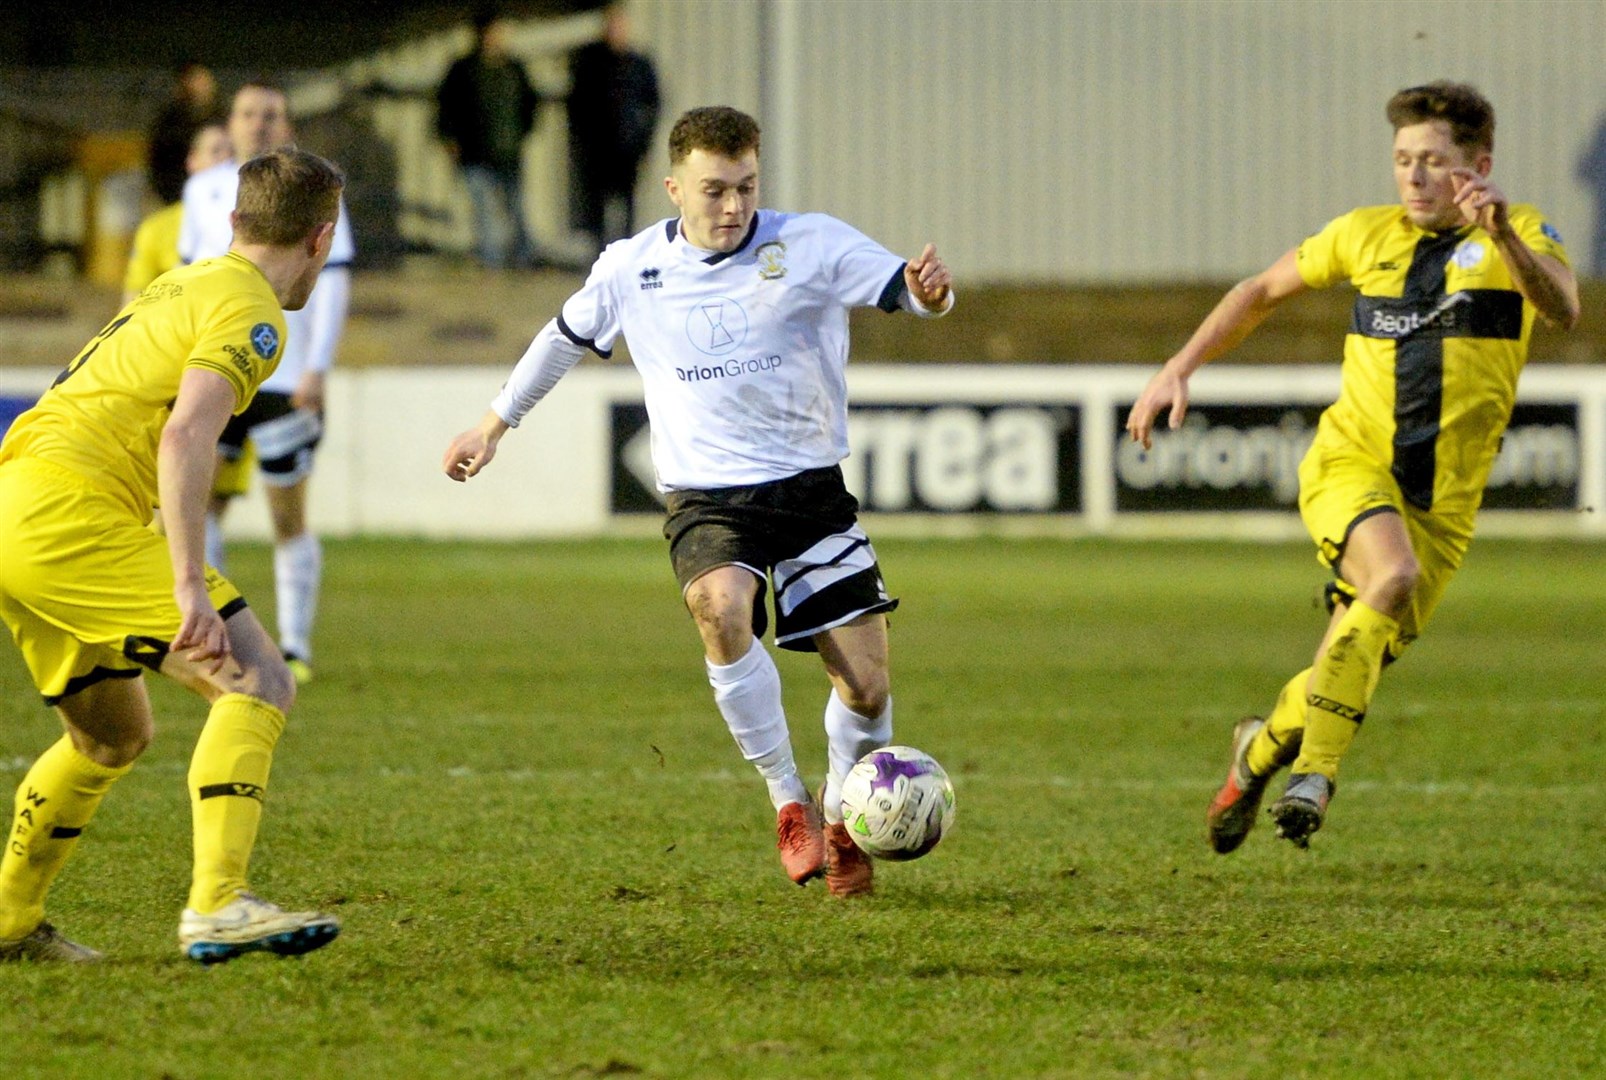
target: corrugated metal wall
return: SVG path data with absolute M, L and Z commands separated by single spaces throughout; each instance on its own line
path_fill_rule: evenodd
M 767 203 L 836 213 L 902 252 L 934 239 L 964 277 L 995 280 L 1221 279 L 1260 268 L 1326 219 L 1355 205 L 1394 200 L 1382 103 L 1399 87 L 1445 76 L 1475 82 L 1494 100 L 1499 116 L 1495 177 L 1515 200 L 1540 204 L 1581 252 L 1592 208 L 1573 170 L 1606 107 L 1606 3 L 1590 0 L 1214 0 L 1053 2 L 1049 0 L 660 0 L 635 6 L 639 35 L 658 61 L 667 92 L 666 122 L 690 105 L 723 102 L 759 111 L 771 140 L 765 152 Z M 643 216 L 663 207 L 660 158 L 643 180 Z M 798 145 L 777 147 L 780 132 Z

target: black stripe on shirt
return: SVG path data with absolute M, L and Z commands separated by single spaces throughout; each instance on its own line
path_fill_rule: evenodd
M 1443 335 L 1415 332 L 1396 339 L 1393 459 L 1391 470 L 1406 500 L 1419 509 L 1431 510 L 1436 472 L 1436 442 L 1440 429 L 1444 368 Z M 1405 277 L 1402 299 L 1425 317 L 1446 299 L 1446 263 L 1463 236 L 1457 231 L 1426 236 L 1418 241 Z M 1452 305 L 1440 308 L 1440 320 L 1456 307 Z
M 611 357 L 612 350 L 604 351 L 598 347 L 593 339 L 582 338 L 568 326 L 560 311 L 556 319 L 558 328 L 563 335 L 573 343 L 582 348 L 591 350 L 605 359 Z

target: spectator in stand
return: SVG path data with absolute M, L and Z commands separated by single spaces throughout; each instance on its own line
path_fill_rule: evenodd
M 207 123 L 220 121 L 215 78 L 208 68 L 196 61 L 186 61 L 176 69 L 173 95 L 157 115 L 149 134 L 148 169 L 152 188 L 164 206 L 180 201 L 189 172 L 186 163 L 196 132 Z
M 578 48 L 571 58 L 571 85 L 568 108 L 571 172 L 572 219 L 575 227 L 591 235 L 597 252 L 610 241 L 634 234 L 634 191 L 640 168 L 652 143 L 659 116 L 660 98 L 656 72 L 649 57 L 631 48 L 631 26 L 623 4 L 615 4 L 606 9 L 603 39 Z
M 500 269 L 510 264 L 528 268 L 544 262 L 537 253 L 523 218 L 522 144 L 533 129 L 540 100 L 522 64 L 508 52 L 509 25 L 495 9 L 483 9 L 475 18 L 476 49 L 452 63 L 437 91 L 437 132 L 462 173 L 473 207 L 476 255 L 483 266 Z

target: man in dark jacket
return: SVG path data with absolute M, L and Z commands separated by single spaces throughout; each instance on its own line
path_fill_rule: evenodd
M 504 268 L 511 261 L 526 267 L 537 261 L 522 210 L 522 144 L 534 126 L 539 98 L 523 66 L 507 52 L 508 24 L 499 14 L 485 10 L 475 17 L 476 49 L 452 64 L 437 91 L 437 131 L 461 171 L 473 205 L 476 255 L 489 268 Z
M 573 219 L 575 227 L 592 235 L 598 251 L 609 241 L 635 233 L 633 193 L 640 166 L 653 141 L 660 105 L 657 77 L 650 58 L 630 48 L 630 24 L 621 5 L 607 8 L 603 39 L 580 48 L 571 57 L 571 89 L 568 101 Z

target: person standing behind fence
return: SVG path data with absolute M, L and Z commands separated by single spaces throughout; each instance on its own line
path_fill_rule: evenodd
M 609 241 L 634 234 L 634 189 L 641 166 L 650 148 L 659 117 L 660 97 L 656 72 L 650 58 L 630 48 L 630 22 L 622 5 L 616 4 L 607 9 L 602 40 L 580 47 L 570 59 L 571 87 L 568 99 L 572 216 L 574 226 L 592 236 L 595 250 L 600 251 Z
M 181 199 L 184 185 L 191 171 L 185 167 L 193 139 L 199 127 L 219 119 L 216 82 L 210 70 L 198 62 L 188 61 L 176 68 L 173 95 L 154 120 L 149 136 L 148 169 L 152 188 L 163 205 L 173 204 Z
M 498 12 L 487 8 L 474 17 L 475 50 L 452 63 L 437 91 L 437 131 L 461 172 L 472 203 L 476 256 L 483 266 L 498 270 L 510 264 L 528 268 L 540 262 L 523 217 L 522 144 L 533 129 L 540 100 L 522 64 L 507 52 L 508 24 Z

